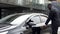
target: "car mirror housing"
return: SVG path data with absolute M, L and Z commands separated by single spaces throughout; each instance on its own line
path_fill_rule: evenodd
M 27 22 L 33 22 L 31 19 Z

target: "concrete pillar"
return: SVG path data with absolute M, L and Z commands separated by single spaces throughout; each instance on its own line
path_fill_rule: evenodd
M 0 20 L 2 15 L 1 14 L 1 8 L 0 11 Z

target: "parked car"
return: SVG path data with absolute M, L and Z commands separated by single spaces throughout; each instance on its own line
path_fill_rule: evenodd
M 26 27 L 29 27 L 25 25 L 27 24 L 26 23 L 30 20 L 34 21 L 31 23 L 36 23 L 36 27 L 37 26 L 41 28 L 45 26 L 46 18 L 47 20 L 47 15 L 40 13 L 31 13 L 27 14 L 23 13 L 15 13 L 17 14 L 13 14 L 5 17 L 1 19 L 0 20 L 0 34 L 4 33 L 5 34 L 27 34 L 31 33 L 31 29 Z M 52 23 L 50 22 L 48 26 Z M 47 29 L 46 27 L 45 29 Z

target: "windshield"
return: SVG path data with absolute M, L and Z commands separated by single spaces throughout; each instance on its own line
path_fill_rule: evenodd
M 12 16 L 10 14 L 8 18 L 8 16 L 0 20 L 0 24 L 9 24 L 18 17 L 24 14 L 16 14 Z

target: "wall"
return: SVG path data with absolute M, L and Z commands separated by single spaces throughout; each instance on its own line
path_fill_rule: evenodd
M 59 2 L 60 2 L 60 0 L 56 0 Z
M 7 3 L 7 0 L 0 0 L 0 3 Z
M 0 0 L 0 3 L 4 3 L 16 5 L 16 3 L 19 1 L 17 0 Z

